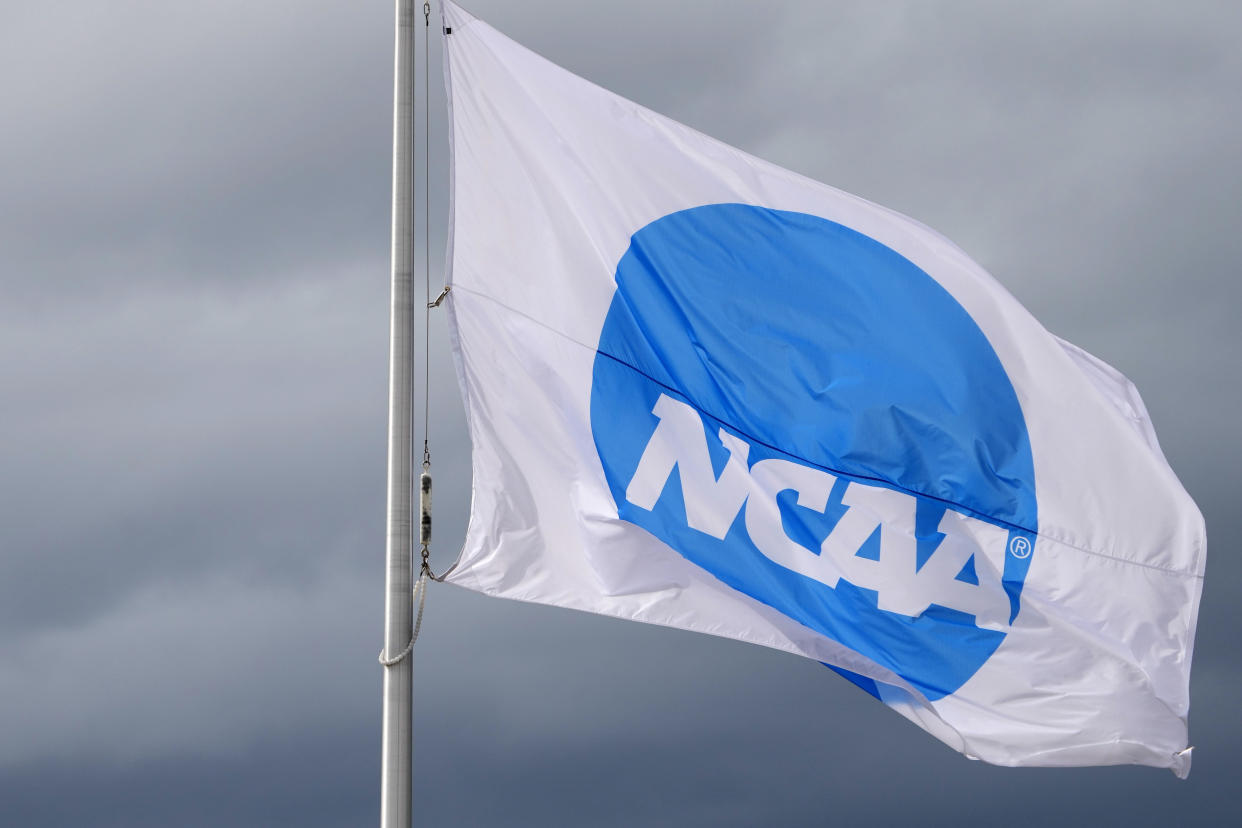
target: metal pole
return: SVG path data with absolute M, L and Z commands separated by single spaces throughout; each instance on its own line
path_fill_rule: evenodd
M 385 653 L 390 657 L 402 652 L 410 641 L 412 629 L 412 388 L 413 346 L 412 327 L 413 199 L 413 104 L 414 0 L 396 0 L 396 26 L 394 72 L 394 119 L 392 203 L 390 392 L 388 456 L 385 633 Z M 412 652 L 395 664 L 384 668 L 381 803 L 381 828 L 408 828 L 411 824 L 412 782 L 411 774 Z

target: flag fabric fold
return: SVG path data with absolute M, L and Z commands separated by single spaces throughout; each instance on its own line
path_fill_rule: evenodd
M 909 218 L 755 158 L 573 76 L 446 1 L 446 57 L 452 129 L 451 331 L 473 446 L 472 509 L 463 553 L 447 581 L 482 592 L 729 637 L 820 660 L 968 757 L 1005 765 L 1146 764 L 1189 773 L 1186 719 L 1191 654 L 1205 559 L 1203 519 L 1164 459 L 1139 394 L 1120 372 L 1046 331 L 1009 293 L 951 242 Z

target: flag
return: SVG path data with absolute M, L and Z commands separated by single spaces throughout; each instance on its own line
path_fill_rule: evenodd
M 472 508 L 463 552 L 448 581 L 480 592 L 729 637 L 818 659 L 961 753 L 1001 765 L 1146 764 L 1188 773 L 1188 681 L 1205 554 L 1203 518 L 1165 461 L 1134 386 L 1110 366 L 1050 334 L 996 281 L 949 241 L 909 218 L 755 158 L 576 77 L 446 2 L 445 17 L 452 134 L 451 330 L 472 441 Z

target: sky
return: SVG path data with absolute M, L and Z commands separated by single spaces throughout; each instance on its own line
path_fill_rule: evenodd
M 0 825 L 354 826 L 378 822 L 386 429 L 393 18 L 390 2 L 53 0 L 0 7 L 0 691 Z M 1122 369 L 1142 391 L 1167 457 L 1207 518 L 1209 553 L 1191 688 L 1195 767 L 1187 782 L 1152 768 L 1003 769 L 964 759 L 816 663 L 751 645 L 432 587 L 415 659 L 415 814 L 418 825 L 811 826 L 832 824 L 1217 825 L 1242 816 L 1235 793 L 1242 762 L 1242 718 L 1237 711 L 1242 565 L 1229 547 L 1242 528 L 1236 501 L 1242 305 L 1242 5 L 1230 2 L 921 2 L 472 0 L 469 11 L 569 70 L 751 153 L 910 215 L 955 240 L 1053 331 Z M 469 497 L 468 442 L 441 315 L 433 319 L 430 428 L 436 486 L 436 569 L 452 563 L 463 536 Z M 432 39 L 430 112 L 432 285 L 441 284 L 449 175 L 439 44 Z

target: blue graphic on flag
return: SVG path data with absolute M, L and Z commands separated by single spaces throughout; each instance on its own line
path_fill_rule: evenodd
M 819 217 L 744 205 L 722 203 L 666 215 L 635 234 L 616 271 L 617 288 L 600 337 L 593 378 L 591 420 L 595 444 L 621 518 L 646 529 L 719 580 L 898 673 L 932 700 L 954 692 L 993 654 L 1016 616 L 1037 530 L 1034 472 L 1022 410 L 1004 368 L 975 322 L 947 291 L 907 259 L 865 235 Z

